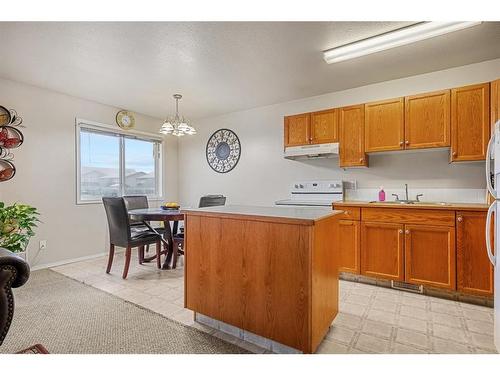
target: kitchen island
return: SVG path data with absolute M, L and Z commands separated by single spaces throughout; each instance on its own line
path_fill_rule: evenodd
M 328 330 L 338 311 L 338 263 L 335 236 L 338 218 L 342 212 L 324 208 L 265 207 L 245 206 L 220 206 L 185 210 L 185 220 L 186 261 L 185 268 L 185 304 L 188 309 L 262 337 L 299 350 L 305 353 L 314 352 Z

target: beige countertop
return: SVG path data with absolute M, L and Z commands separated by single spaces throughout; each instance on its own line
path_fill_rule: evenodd
M 441 202 L 424 202 L 413 204 L 401 204 L 385 202 L 353 201 L 334 202 L 332 206 L 337 207 L 349 206 L 352 207 L 363 207 L 386 208 L 393 208 L 418 209 L 453 210 L 476 211 L 487 211 L 489 206 L 488 204 L 476 203 L 463 203 Z
M 278 219 L 275 221 L 280 221 L 280 219 L 290 220 L 294 220 L 313 223 L 322 219 L 338 214 L 343 212 L 338 210 L 333 210 L 329 207 L 294 207 L 272 206 L 257 206 L 235 205 L 228 205 L 226 206 L 220 206 L 201 208 L 194 208 L 182 210 L 183 213 L 189 214 L 211 216 L 242 216 L 270 218 Z

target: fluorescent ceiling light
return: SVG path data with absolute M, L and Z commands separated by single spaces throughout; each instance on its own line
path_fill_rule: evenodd
M 324 51 L 323 56 L 325 61 L 330 64 L 390 49 L 453 32 L 481 24 L 481 22 L 475 21 L 473 22 L 423 22 L 418 24 L 382 34 L 359 41 Z

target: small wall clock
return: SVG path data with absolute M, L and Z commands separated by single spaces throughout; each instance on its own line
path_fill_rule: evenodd
M 116 118 L 116 122 L 119 127 L 125 130 L 128 130 L 134 128 L 135 124 L 135 118 L 133 112 L 122 110 L 117 113 Z
M 213 170 L 219 173 L 226 173 L 232 170 L 237 164 L 240 158 L 241 150 L 241 145 L 239 139 L 235 133 L 228 129 L 219 129 L 211 135 L 206 146 L 206 157 L 208 163 Z

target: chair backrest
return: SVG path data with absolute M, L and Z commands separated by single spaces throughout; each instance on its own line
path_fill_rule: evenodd
M 123 197 L 127 210 L 142 209 L 150 208 L 149 207 L 147 196 L 143 195 L 133 195 L 129 196 L 123 196 Z M 142 221 L 138 220 L 130 220 L 130 223 L 133 225 L 143 224 Z
M 127 247 L 131 239 L 130 222 L 127 209 L 126 208 L 124 200 L 122 197 L 103 197 L 102 200 L 106 213 L 108 222 L 110 239 L 110 243 L 122 247 Z
M 199 208 L 206 207 L 220 206 L 224 206 L 226 201 L 226 197 L 222 195 L 207 195 L 201 197 L 199 203 Z

